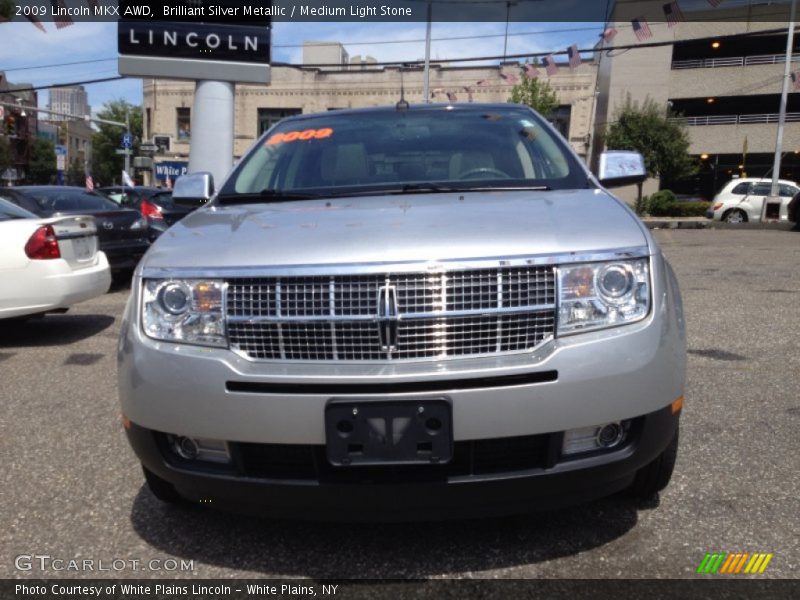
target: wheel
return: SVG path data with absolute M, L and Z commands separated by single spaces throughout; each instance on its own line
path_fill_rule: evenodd
M 734 209 L 726 213 L 723 217 L 723 221 L 733 224 L 738 224 L 743 223 L 748 221 L 746 213 L 743 211 L 738 209 Z
M 677 429 L 675 435 L 666 449 L 653 461 L 638 471 L 630 488 L 631 494 L 639 498 L 649 498 L 666 488 L 670 481 L 677 457 L 679 434 Z
M 172 484 L 162 479 L 143 466 L 142 467 L 145 478 L 148 486 L 150 490 L 157 499 L 165 503 L 174 505 L 185 504 L 187 500 L 180 496 Z
M 503 179 L 508 179 L 511 177 L 506 173 L 498 169 L 491 167 L 478 167 L 463 172 L 458 175 L 459 180 L 471 179 L 478 175 L 482 176 L 485 175 L 495 175 Z

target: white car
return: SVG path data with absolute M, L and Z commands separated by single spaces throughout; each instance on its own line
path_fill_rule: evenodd
M 731 223 L 760 222 L 763 204 L 771 189 L 771 179 L 741 178 L 732 180 L 725 185 L 714 198 L 710 207 L 706 214 L 706 218 Z M 778 211 L 767 214 L 767 218 L 783 221 L 788 221 L 788 205 L 793 196 L 800 191 L 800 187 L 796 182 L 787 180 L 779 180 L 779 188 L 778 192 L 781 199 Z
M 68 216 L 42 219 L 0 197 L 0 300 L 0 319 L 37 315 L 53 311 L 62 311 L 76 303 L 104 294 L 110 288 L 111 278 L 108 262 L 104 253 L 98 250 L 98 241 L 95 220 L 90 216 Z

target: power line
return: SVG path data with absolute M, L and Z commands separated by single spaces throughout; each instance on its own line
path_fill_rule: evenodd
M 12 72 L 88 64 L 92 64 L 117 60 L 117 56 L 113 57 L 42 65 L 29 65 L 2 69 L 6 72 Z M 344 42 L 339 42 L 330 39 L 330 44 L 340 43 L 344 46 L 367 45 L 407 44 L 425 42 L 424 37 L 406 40 L 359 40 Z M 510 32 L 507 37 L 517 37 L 533 35 L 595 31 L 598 27 L 575 27 L 573 28 L 566 28 L 517 32 Z M 505 34 L 485 34 L 465 36 L 453 36 L 436 37 L 431 40 L 435 42 L 446 41 L 457 41 L 477 39 L 502 38 Z M 271 47 L 274 49 L 301 48 L 305 45 L 300 43 L 297 44 L 276 44 Z
M 786 32 L 787 28 L 776 28 L 774 29 L 717 36 L 711 36 L 686 40 L 677 40 L 642 43 L 600 48 L 595 47 L 579 49 L 579 53 L 609 52 L 617 50 L 627 50 L 671 46 L 689 41 L 718 40 L 747 37 Z M 561 51 L 536 52 L 504 56 L 500 55 L 464 58 L 442 59 L 436 61 L 442 63 L 476 62 L 509 59 L 523 59 L 548 56 L 549 55 L 566 55 L 568 50 Z M 108 82 L 127 78 L 120 76 L 115 76 L 74 82 L 35 86 L 24 88 L 15 88 L 15 92 L 38 91 L 60 87 L 65 87 Z M 299 70 L 346 66 L 338 63 L 298 64 L 273 62 L 271 66 L 275 67 L 294 68 Z M 424 61 L 420 60 L 410 61 L 388 61 L 372 63 L 369 66 L 391 66 L 404 67 L 421 66 Z

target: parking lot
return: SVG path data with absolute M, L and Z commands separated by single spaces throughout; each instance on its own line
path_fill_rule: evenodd
M 22 324 L 0 323 L 0 388 L 3 456 L 1 577 L 109 576 L 126 577 L 190 576 L 207 578 L 260 576 L 332 578 L 489 577 L 670 578 L 691 577 L 706 552 L 769 552 L 775 555 L 763 576 L 791 578 L 800 576 L 799 480 L 800 474 L 800 233 L 766 230 L 668 230 L 655 233 L 680 278 L 688 327 L 689 368 L 678 465 L 670 487 L 647 507 L 620 496 L 571 509 L 506 519 L 402 525 L 348 525 L 284 522 L 227 514 L 201 508 L 179 509 L 162 505 L 150 495 L 120 425 L 115 370 L 117 334 L 128 291 L 124 286 L 62 314 Z M 21 554 L 109 561 L 190 560 L 193 568 L 182 572 L 128 568 L 103 572 L 18 570 L 14 559 Z

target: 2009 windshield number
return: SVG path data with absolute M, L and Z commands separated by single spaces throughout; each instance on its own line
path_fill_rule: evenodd
M 301 131 L 295 131 L 283 133 L 278 133 L 270 136 L 266 142 L 266 145 L 273 145 L 290 142 L 299 141 L 305 141 L 315 139 L 324 139 L 330 137 L 333 133 L 333 129 L 329 128 L 322 128 L 320 129 L 309 129 Z

